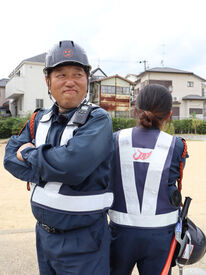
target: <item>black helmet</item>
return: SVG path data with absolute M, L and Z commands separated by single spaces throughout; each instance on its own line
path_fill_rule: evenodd
M 68 64 L 76 64 L 81 65 L 84 69 L 88 76 L 91 69 L 87 56 L 84 50 L 77 44 L 72 41 L 67 40 L 65 41 L 61 41 L 52 48 L 47 54 L 45 60 L 45 64 L 44 73 L 48 75 L 52 70 L 54 68 L 59 65 Z
M 188 265 L 193 264 L 199 261 L 204 255 L 206 251 L 206 238 L 204 234 L 201 230 L 201 229 L 196 226 L 188 217 L 185 222 L 187 223 L 182 227 L 184 228 L 185 226 L 186 232 L 185 230 L 184 236 L 182 240 L 179 244 L 179 251 L 178 255 L 176 259 L 176 262 L 181 265 Z

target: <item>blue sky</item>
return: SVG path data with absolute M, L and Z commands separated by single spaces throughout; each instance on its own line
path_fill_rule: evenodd
M 61 0 L 57 1 L 49 0 L 37 0 L 33 1 L 21 0 L 18 1 L 4 1 L 1 5 L 1 11 L 0 24 L 1 28 L 0 59 L 0 78 L 7 77 L 16 66 L 24 59 L 43 53 L 60 40 L 70 39 L 80 44 L 86 51 L 93 69 L 99 65 L 107 75 L 118 74 L 124 76 L 128 73 L 139 74 L 144 68 L 143 64 L 139 61 L 146 60 L 149 67 L 165 66 L 190 71 L 206 79 L 206 37 L 205 33 L 206 9 L 206 0 L 155 0 L 129 0 L 125 1 L 119 0 L 106 0 L 102 1 L 92 0 Z

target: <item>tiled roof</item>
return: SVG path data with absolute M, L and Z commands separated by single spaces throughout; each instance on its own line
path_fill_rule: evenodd
M 140 73 L 138 76 L 140 76 L 145 73 L 150 72 L 168 73 L 184 74 L 190 74 L 195 76 L 199 78 L 205 82 L 206 82 L 206 79 L 203 78 L 197 75 L 192 72 L 181 70 L 173 68 L 167 67 L 154 67 L 156 68 L 146 69 L 146 71 Z
M 45 61 L 45 59 L 46 53 L 42 53 L 42 54 L 34 56 L 30 58 L 24 60 L 22 61 L 36 62 L 44 63 Z
M 198 95 L 196 95 L 190 94 L 192 95 L 188 95 L 182 98 L 184 100 L 206 100 L 206 97 Z
M 92 71 L 91 72 L 91 76 L 92 76 L 98 71 L 100 71 L 106 78 L 107 76 L 102 69 L 98 67 L 99 68 L 97 68 Z
M 149 72 L 161 72 L 176 73 L 187 73 L 192 74 L 192 72 L 181 70 L 173 68 L 167 67 L 154 67 L 156 68 L 147 69 L 146 72 L 148 71 Z
M 121 76 L 116 74 L 116 75 L 109 76 L 107 77 L 92 81 L 90 82 L 100 82 L 108 79 L 115 78 L 115 77 L 123 80 L 131 84 L 132 85 L 136 84 L 135 83 Z

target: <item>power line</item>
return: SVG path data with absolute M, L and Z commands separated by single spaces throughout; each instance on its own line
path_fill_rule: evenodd
M 100 65 L 100 63 L 108 63 L 106 62 L 115 63 L 131 63 L 136 64 L 140 63 L 141 65 L 141 63 L 144 64 L 144 70 L 148 69 L 149 68 L 148 63 L 148 61 L 146 60 L 135 61 L 129 60 L 125 60 L 109 59 L 97 59 L 99 60 L 95 60 L 98 64 L 99 67 Z
M 98 59 L 98 62 L 106 62 L 121 63 L 137 63 L 137 61 L 123 60 L 119 60 L 105 59 L 101 59 L 103 60 Z

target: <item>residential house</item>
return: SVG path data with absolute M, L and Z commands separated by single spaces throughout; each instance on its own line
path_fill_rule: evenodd
M 6 83 L 7 83 L 9 79 L 5 78 L 1 79 L 0 80 L 0 107 L 7 106 L 7 104 L 5 96 L 5 91 Z
M 6 84 L 8 81 L 8 79 L 6 78 L 2 78 L 4 79 L 0 79 L 0 117 L 6 117 L 11 116 L 11 113 L 9 109 L 9 103 L 10 102 L 6 101 L 5 94 L 5 88 Z
M 90 81 L 98 80 L 103 78 L 107 77 L 106 73 L 99 67 L 97 68 L 92 71 L 91 70 L 90 77 Z
M 130 112 L 130 96 L 133 89 L 134 84 L 135 83 L 121 76 L 117 75 L 113 75 L 113 76 L 106 77 L 98 79 L 91 80 L 90 83 L 90 101 L 100 106 L 106 110 L 114 117 L 128 117 Z
M 37 108 L 48 108 L 52 103 L 48 96 L 48 88 L 47 88 L 43 72 L 45 56 L 47 54 L 45 53 L 23 60 L 13 71 L 9 76 L 9 80 L 6 85 L 6 97 L 10 102 L 10 110 L 13 116 L 19 116 L 21 117 L 33 112 Z
M 186 71 L 172 68 L 164 67 L 155 67 L 157 68 L 148 69 L 136 76 L 136 84 L 134 90 L 134 99 L 135 99 L 140 90 L 145 86 L 149 84 L 160 84 L 166 86 L 172 94 L 173 102 L 173 119 L 178 119 L 189 118 L 194 112 L 198 118 L 202 119 L 206 119 L 206 102 L 205 85 L 206 79 L 203 78 L 191 72 Z M 127 79 L 131 79 L 131 75 L 127 75 Z M 133 108 L 134 110 L 134 103 Z

